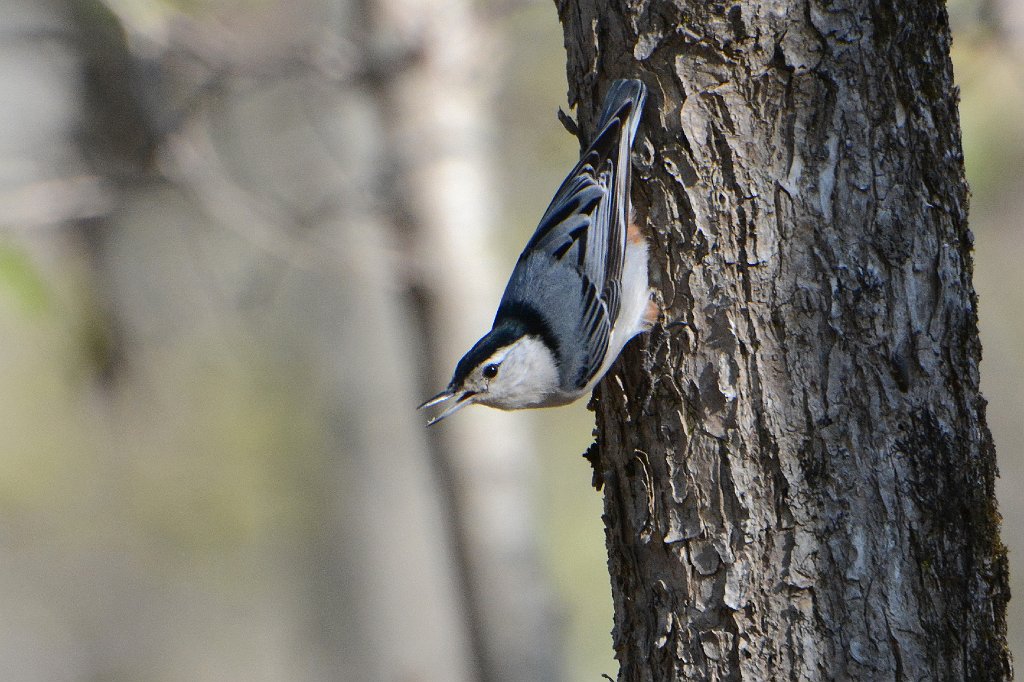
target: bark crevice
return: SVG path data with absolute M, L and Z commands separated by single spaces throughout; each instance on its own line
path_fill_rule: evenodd
M 668 319 L 688 325 L 633 344 L 597 392 L 598 444 L 595 477 L 605 482 L 607 538 L 616 616 L 614 640 L 622 680 L 701 679 L 1007 679 L 1010 669 L 1005 639 L 1006 561 L 993 494 L 995 457 L 978 388 L 979 353 L 962 157 L 945 10 L 939 2 L 798 3 L 783 11 L 771 3 L 608 8 L 587 0 L 559 4 L 566 40 L 570 93 L 582 132 L 588 133 L 603 84 L 616 77 L 642 77 L 652 93 L 637 144 L 634 203 L 651 236 L 652 282 L 662 293 Z

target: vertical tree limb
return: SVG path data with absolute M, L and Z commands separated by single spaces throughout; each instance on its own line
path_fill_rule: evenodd
M 941 2 L 741 3 L 608 6 L 583 0 L 558 3 L 566 37 L 571 102 L 579 104 L 581 128 L 588 132 L 606 81 L 623 75 L 644 78 L 653 94 L 637 146 L 634 200 L 652 236 L 652 277 L 665 299 L 669 318 L 689 325 L 634 345 L 597 393 L 598 437 L 615 616 L 614 640 L 622 680 L 712 679 L 1005 679 L 1011 674 L 1005 640 L 1007 565 L 993 492 L 995 455 L 978 388 L 979 345 L 967 223 L 967 201 L 946 12 Z

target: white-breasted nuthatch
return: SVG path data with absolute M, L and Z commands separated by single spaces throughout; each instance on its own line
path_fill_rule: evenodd
M 569 404 L 594 388 L 631 338 L 651 327 L 658 314 L 648 286 L 647 242 L 631 220 L 630 191 L 631 164 L 630 155 L 646 96 L 646 88 L 640 80 L 613 81 L 596 128 L 596 136 L 568 177 L 563 181 L 516 264 L 498 308 L 491 330 L 462 357 L 447 388 L 418 407 L 422 409 L 448 401 L 454 401 L 427 425 L 434 424 L 472 402 L 507 410 Z

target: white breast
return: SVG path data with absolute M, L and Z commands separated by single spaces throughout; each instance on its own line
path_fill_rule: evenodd
M 648 247 L 645 239 L 639 237 L 627 241 L 624 257 L 624 263 L 622 279 L 622 295 L 620 311 L 609 340 L 609 347 L 603 365 L 580 394 L 590 392 L 604 376 L 618 357 L 625 345 L 637 334 L 648 331 L 651 325 L 644 320 L 650 299 L 650 293 L 648 275 Z

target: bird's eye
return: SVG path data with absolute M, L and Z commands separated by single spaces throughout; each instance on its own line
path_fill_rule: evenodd
M 497 375 L 498 371 L 498 365 L 493 363 L 487 365 L 483 367 L 482 372 L 482 376 L 487 379 L 493 379 Z

